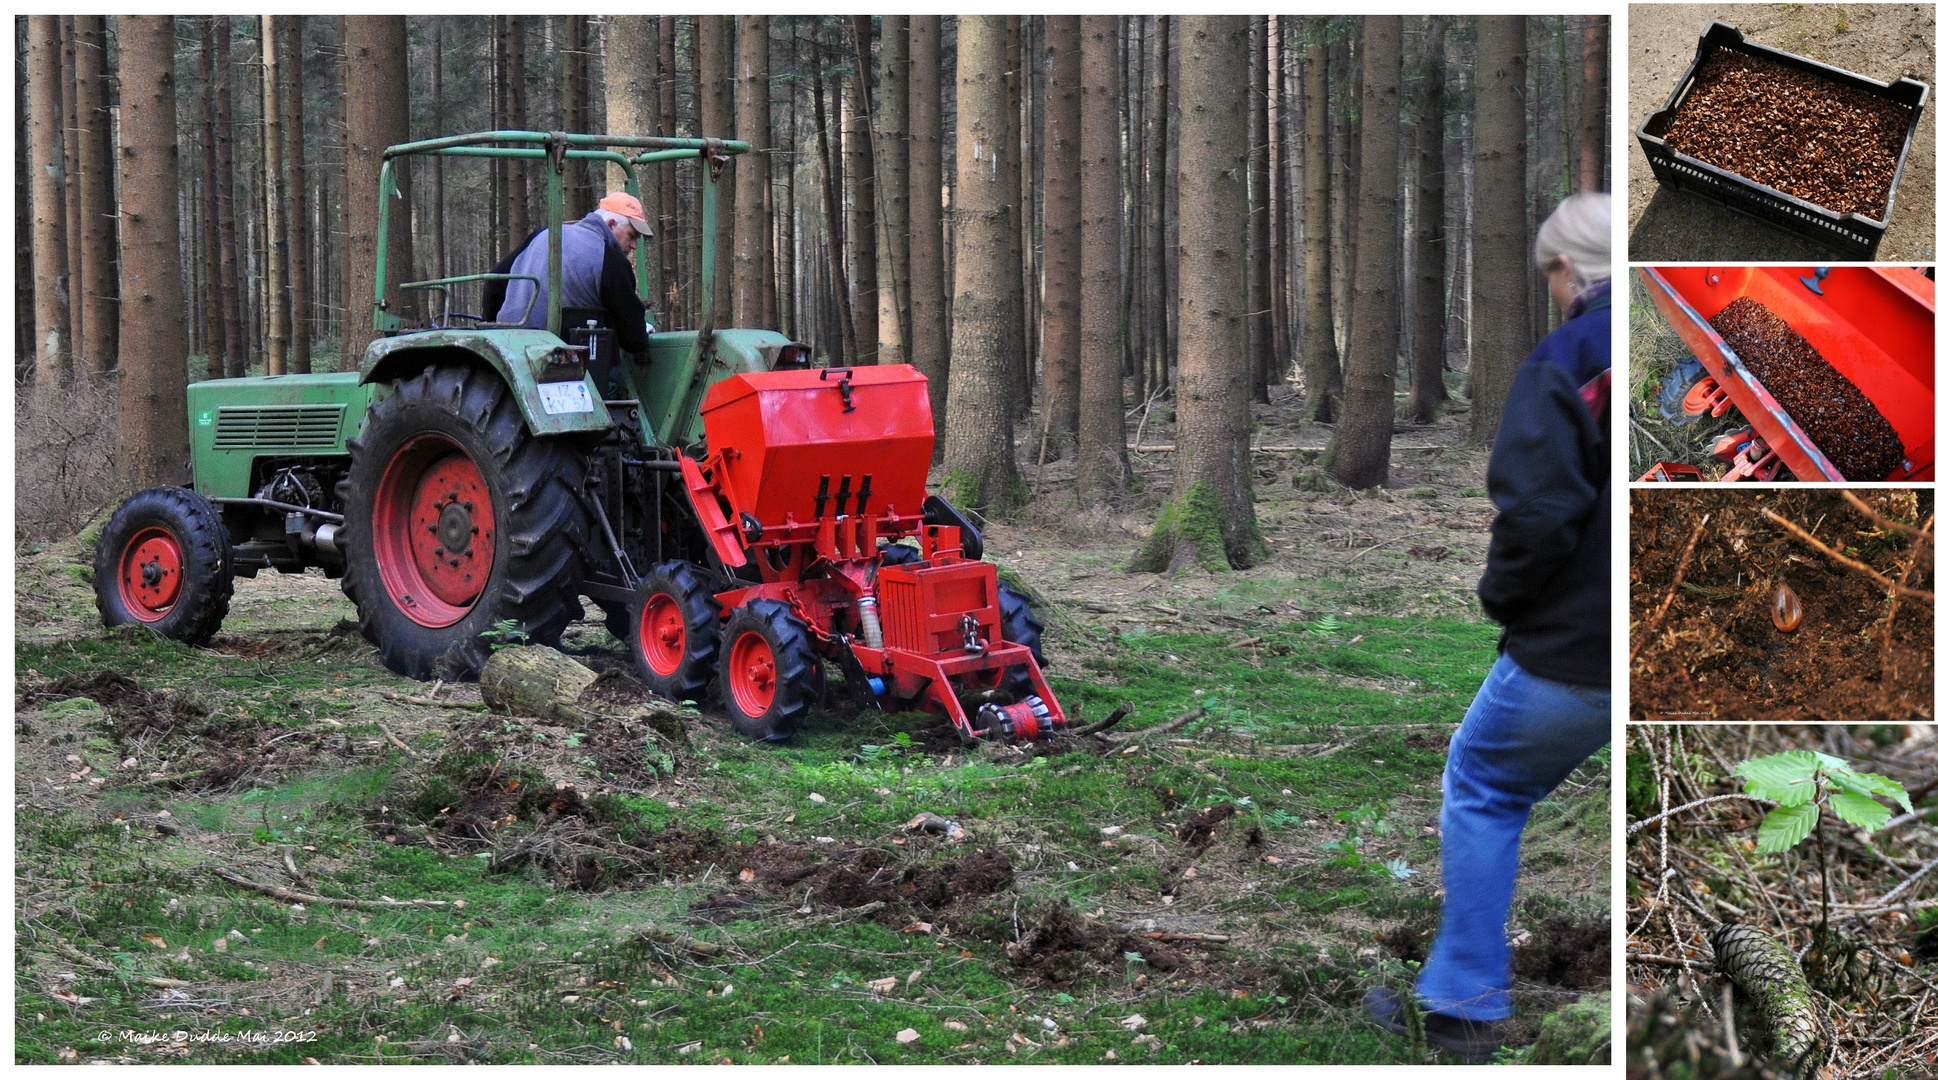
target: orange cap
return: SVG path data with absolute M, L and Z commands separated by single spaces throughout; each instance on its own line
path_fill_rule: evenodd
M 639 236 L 649 238 L 653 236 L 653 232 L 645 220 L 643 206 L 637 198 L 623 191 L 614 191 L 605 196 L 598 204 L 597 208 L 619 214 L 627 219 Z

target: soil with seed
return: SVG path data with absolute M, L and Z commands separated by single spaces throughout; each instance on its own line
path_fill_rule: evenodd
M 1839 213 L 1859 213 L 1882 220 L 1911 121 L 1911 109 L 1854 87 L 1840 85 L 1815 75 L 1762 58 L 1723 49 L 1713 52 L 1699 70 L 1693 86 L 1663 137 L 1674 150 Z
M 1709 321 L 1764 386 L 1808 434 L 1848 481 L 1879 481 L 1904 463 L 1904 444 L 1873 402 L 1787 323 L 1752 298 L 1741 297 L 1725 307 Z

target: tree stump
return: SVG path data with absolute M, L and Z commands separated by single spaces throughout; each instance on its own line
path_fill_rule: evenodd
M 549 647 L 530 646 L 499 649 L 491 654 L 480 674 L 480 688 L 483 699 L 492 710 L 502 713 L 540 718 L 569 724 L 582 721 L 586 715 L 577 705 L 580 696 L 598 677 L 595 672 Z

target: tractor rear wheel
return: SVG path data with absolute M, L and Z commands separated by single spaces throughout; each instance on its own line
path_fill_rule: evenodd
M 485 634 L 508 623 L 537 644 L 556 645 L 565 626 L 584 615 L 577 598 L 590 516 L 579 495 L 586 471 L 586 452 L 567 439 L 534 437 L 524 423 L 516 400 L 497 373 L 480 365 L 435 365 L 395 384 L 393 393 L 371 407 L 362 434 L 350 441 L 351 467 L 340 489 L 346 512 L 348 554 L 343 589 L 357 605 L 361 630 L 391 670 L 413 678 L 475 678 L 489 655 Z
M 206 499 L 188 488 L 164 487 L 141 491 L 122 503 L 98 537 L 94 582 L 97 606 L 106 627 L 132 623 L 145 625 L 162 636 L 199 646 L 212 638 L 225 618 L 233 592 L 233 565 L 228 533 L 219 511 Z
M 698 700 L 717 672 L 720 646 L 719 606 L 703 572 L 690 562 L 676 560 L 655 565 L 641 580 L 628 624 L 627 639 L 642 680 L 654 694 L 676 702 Z
M 1035 618 L 1026 596 L 999 581 L 997 589 L 1003 636 L 1007 644 L 1028 646 L 1040 670 L 1044 662 L 1041 641 L 1042 623 Z M 1014 666 L 1004 670 L 1002 688 L 1020 698 L 1033 692 L 1033 687 L 1027 667 Z
M 756 598 L 736 610 L 727 623 L 721 660 L 721 697 L 736 731 L 749 737 L 769 741 L 785 741 L 791 737 L 821 693 L 819 665 L 807 627 L 783 602 Z

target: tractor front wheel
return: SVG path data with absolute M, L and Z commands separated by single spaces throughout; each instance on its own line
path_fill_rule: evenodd
M 697 701 L 716 673 L 720 644 L 719 606 L 703 572 L 690 562 L 676 560 L 655 565 L 641 580 L 629 623 L 627 638 L 643 682 L 656 695 L 674 701 Z
M 213 637 L 225 617 L 233 592 L 233 566 L 228 534 L 219 511 L 206 499 L 188 488 L 164 487 L 141 491 L 122 503 L 98 537 L 94 581 L 97 606 L 106 627 L 138 622 L 162 636 L 199 646 Z
M 782 602 L 758 598 L 737 609 L 727 623 L 721 660 L 721 698 L 737 732 L 763 741 L 784 741 L 790 738 L 820 694 L 819 664 L 807 626 Z
M 589 515 L 579 495 L 586 471 L 585 451 L 565 439 L 534 437 L 524 423 L 516 400 L 496 372 L 478 365 L 436 365 L 395 384 L 394 392 L 370 408 L 362 434 L 350 441 L 351 467 L 340 491 L 347 513 L 345 592 L 357 605 L 361 630 L 391 670 L 413 678 L 475 678 L 489 655 L 486 634 L 509 627 L 539 644 L 556 645 L 565 627 L 583 614 L 578 597 Z

